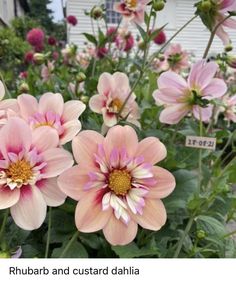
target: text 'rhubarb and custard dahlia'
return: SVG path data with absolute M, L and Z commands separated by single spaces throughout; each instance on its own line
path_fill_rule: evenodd
M 27 230 L 32 230 L 40 227 L 46 216 L 46 212 L 47 206 L 59 206 L 64 202 L 66 195 L 61 192 L 57 184 L 56 177 L 64 171 L 73 165 L 73 160 L 71 154 L 63 149 L 57 148 L 59 141 L 58 136 L 54 130 L 47 128 L 39 128 L 32 133 L 30 128 L 25 121 L 17 117 L 14 117 L 9 119 L 0 132 L 0 209 L 5 209 L 10 208 L 11 215 L 18 226 Z
M 20 110 L 20 114 L 22 118 L 26 120 L 33 130 L 42 127 L 49 127 L 54 129 L 57 133 L 59 137 L 60 143 L 62 145 L 72 140 L 73 137 L 79 132 L 81 128 L 81 124 L 78 119 L 85 109 L 85 105 L 80 101 L 75 101 L 75 100 L 64 102 L 62 95 L 58 93 L 44 93 L 40 98 L 38 103 L 36 98 L 32 96 L 27 94 L 23 94 L 19 96 L 17 100 Z
M 211 100 L 221 97 L 226 93 L 227 89 L 226 83 L 222 79 L 214 78 L 219 66 L 214 62 L 207 62 L 204 60 L 200 60 L 192 66 L 189 76 L 187 81 L 179 75 L 172 71 L 168 71 L 161 74 L 157 81 L 158 89 L 153 94 L 154 99 L 158 105 L 164 105 L 164 109 L 160 115 L 160 121 L 163 123 L 172 124 L 176 124 L 183 118 L 191 112 L 195 118 L 204 122 L 208 122 L 212 115 L 213 104 L 211 104 Z
M 64 172 L 58 179 L 58 183 L 63 192 L 72 198 L 79 201 L 76 209 L 75 218 L 77 229 L 83 232 L 94 232 L 102 229 L 107 240 L 113 245 L 124 245 L 130 243 L 135 237 L 137 232 L 138 224 L 144 228 L 152 230 L 158 230 L 166 223 L 166 211 L 161 199 L 169 195 L 173 190 L 175 186 L 175 179 L 170 172 L 160 167 L 153 165 L 163 160 L 166 156 L 166 148 L 157 138 L 149 137 L 139 142 L 135 131 L 129 126 L 121 126 L 117 125 L 109 130 L 106 137 L 105 137 L 94 131 L 84 131 L 80 133 L 72 140 L 72 147 L 74 156 L 78 164 Z

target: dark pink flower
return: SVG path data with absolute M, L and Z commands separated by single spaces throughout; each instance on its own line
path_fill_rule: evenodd
M 115 42 L 117 34 L 117 28 L 113 27 L 110 27 L 107 31 L 107 36 L 111 37 L 111 41 L 114 42 Z
M 48 44 L 52 46 L 55 46 L 57 42 L 56 38 L 52 36 L 48 37 Z
M 67 19 L 67 23 L 72 24 L 70 25 L 76 26 L 78 22 L 76 17 L 72 15 L 70 15 L 65 19 Z
M 105 47 L 100 47 L 98 48 L 96 53 L 98 58 L 102 58 L 106 56 L 105 55 L 108 53 L 108 49 Z
M 29 51 L 25 53 L 24 58 L 24 62 L 27 63 L 32 63 L 33 62 L 33 58 L 34 52 L 33 51 Z
M 22 71 L 24 72 L 20 72 L 19 76 L 22 80 L 23 79 L 27 78 L 28 74 L 28 72 L 26 71 Z
M 37 46 L 41 45 L 42 46 L 44 41 L 45 35 L 42 29 L 38 28 L 33 28 L 35 29 L 31 29 L 27 34 L 27 40 L 29 44 L 33 46 Z
M 161 45 L 165 43 L 166 41 L 166 36 L 164 32 L 162 31 L 160 31 L 153 40 L 157 45 Z
M 59 53 L 56 51 L 55 50 L 52 54 L 53 59 L 56 61 L 57 61 L 59 57 Z

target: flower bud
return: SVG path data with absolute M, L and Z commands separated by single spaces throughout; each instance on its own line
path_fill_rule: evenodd
M 230 55 L 232 56 L 227 56 L 226 61 L 226 62 L 228 65 L 229 66 L 232 68 L 236 69 L 236 56 L 234 56 Z
M 24 83 L 21 84 L 19 88 L 19 92 L 22 94 L 23 93 L 29 93 L 29 85 L 28 84 L 24 82 Z
M 87 104 L 89 100 L 89 97 L 88 96 L 82 95 L 80 99 L 83 103 Z
M 90 14 L 92 18 L 96 20 L 97 19 L 101 18 L 103 15 L 103 10 L 102 8 L 98 6 L 94 6 L 92 9 Z
M 201 3 L 200 9 L 204 12 L 206 12 L 210 11 L 211 7 L 212 9 L 212 4 L 210 0 L 203 0 Z
M 198 230 L 197 233 L 197 238 L 200 239 L 204 239 L 206 236 L 206 232 L 203 230 Z
M 34 63 L 40 65 L 44 63 L 45 59 L 45 58 L 44 54 L 40 53 L 36 53 L 33 55 L 33 59 Z
M 84 80 L 85 82 L 86 76 L 83 72 L 79 72 L 77 76 L 76 77 L 76 81 L 79 83 L 83 82 Z
M 230 42 L 229 44 L 225 46 L 224 50 L 226 51 L 224 52 L 229 52 L 233 50 L 233 46 Z
M 157 0 L 153 2 L 153 9 L 156 11 L 160 11 L 164 9 L 165 3 L 163 0 Z

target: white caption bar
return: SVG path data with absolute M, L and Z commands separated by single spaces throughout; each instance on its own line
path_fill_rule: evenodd
M 185 146 L 188 147 L 204 149 L 215 150 L 216 146 L 216 138 L 205 137 L 193 136 L 187 136 Z

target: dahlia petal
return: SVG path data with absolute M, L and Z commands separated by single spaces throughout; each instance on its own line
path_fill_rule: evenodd
M 150 198 L 154 198 L 161 199 L 166 197 L 171 193 L 172 193 L 176 185 L 175 179 L 173 175 L 170 172 L 163 168 L 156 166 L 153 167 L 153 172 L 154 176 L 157 181 L 156 185 L 152 187 L 149 186 L 149 192 L 148 192 L 146 197 Z
M 179 75 L 174 72 L 170 71 L 169 71 L 162 73 L 159 78 L 157 82 L 158 84 L 159 89 L 168 88 L 176 89 L 177 92 L 185 90 L 187 88 L 187 84 L 185 80 Z
M 222 26 L 219 26 L 217 29 L 216 34 L 221 40 L 226 47 L 228 44 L 230 44 L 230 38 L 227 32 L 225 32 Z
M 82 232 L 94 232 L 99 230 L 103 228 L 107 223 L 112 213 L 112 209 L 108 209 L 105 211 L 102 210 L 102 203 L 96 201 L 97 193 L 99 193 L 99 189 L 98 191 L 93 191 L 86 193 L 86 196 L 84 197 L 78 202 L 75 213 L 75 219 L 76 225 L 78 230 Z
M 0 186 L 0 210 L 8 208 L 16 204 L 18 201 L 20 197 L 20 190 L 18 189 L 14 189 L 12 190 L 7 187 Z
M 137 224 L 133 221 L 131 219 L 127 225 L 120 220 L 119 220 L 113 215 L 112 215 L 109 220 L 105 227 L 103 228 L 103 232 L 106 239 L 111 245 L 126 245 L 133 241 L 136 236 L 138 227 L 137 228 Z
M 46 203 L 41 193 L 38 188 L 28 186 L 26 187 L 21 188 L 20 193 L 20 198 L 18 202 L 13 206 L 12 206 L 10 210 L 13 218 L 16 224 L 21 228 L 27 230 L 33 230 L 39 228 L 42 224 L 46 216 L 46 212 L 47 208 Z
M 196 78 L 195 85 L 202 87 L 201 88 L 201 90 L 205 88 L 212 80 L 216 73 L 218 69 L 219 68 L 217 63 L 214 62 L 210 62 L 206 63 L 203 59 L 202 61 L 202 67 L 198 74 L 197 76 L 196 74 Z
M 223 25 L 229 28 L 236 29 L 236 20 L 234 19 L 228 18 L 230 19 L 225 20 L 222 25 Z
M 5 88 L 2 82 L 0 80 L 0 102 L 2 100 L 5 94 Z
M 220 6 L 220 11 L 221 13 L 225 13 L 229 11 L 235 11 L 236 9 L 236 4 L 235 0 L 221 0 L 220 3 L 221 1 Z
M 75 200 L 80 200 L 85 194 L 84 188 L 85 184 L 89 181 L 89 177 L 88 174 L 89 170 L 85 168 L 84 168 L 77 165 L 73 167 L 68 169 L 61 174 L 58 178 L 58 185 L 61 190 L 68 196 Z
M 38 152 L 42 152 L 47 150 L 51 148 L 55 148 L 58 146 L 59 142 L 59 138 L 56 130 L 50 127 L 46 126 L 41 126 L 43 127 L 39 127 L 33 130 L 32 135 L 32 145 L 36 147 Z
M 111 153 L 110 156 L 110 164 L 112 167 L 113 168 L 117 168 L 119 165 L 119 151 L 115 148 L 114 148 Z
M 39 101 L 39 112 L 43 114 L 44 114 L 49 111 L 52 111 L 60 116 L 63 114 L 64 107 L 64 103 L 62 95 L 58 93 L 46 93 L 42 95 Z
M 102 108 L 104 108 L 106 104 L 107 97 L 101 94 L 97 94 L 97 95 L 92 96 L 89 101 L 89 106 L 90 108 L 93 112 L 101 114 L 102 112 Z
M 153 174 L 151 170 L 152 166 L 153 165 L 145 163 L 137 167 L 133 170 L 132 171 L 131 173 L 132 177 L 137 178 L 135 179 L 149 178 L 153 177 Z
M 203 95 L 205 99 L 212 99 L 221 97 L 225 94 L 227 90 L 227 86 L 223 79 L 213 78 L 209 84 L 204 88 L 202 90 Z
M 25 121 L 17 117 L 13 117 L 8 120 L 8 121 L 6 125 L 1 129 L 0 136 L 0 150 L 6 159 L 7 157 L 7 153 L 10 152 L 18 153 L 24 149 L 27 153 L 29 151 L 31 144 L 32 140 L 32 136 L 31 131 L 29 127 L 25 122 Z
M 117 91 L 121 93 L 124 93 L 125 97 L 127 97 L 130 91 L 130 89 L 129 80 L 127 75 L 121 72 L 116 72 L 112 75 L 114 87 L 114 93 L 118 92 Z
M 152 137 L 148 137 L 144 139 L 138 144 L 138 148 L 136 154 L 138 156 L 143 156 L 146 163 L 155 164 L 159 162 L 165 158 L 167 154 L 166 148 L 164 144 L 161 142 L 160 142 L 158 138 Z
M 104 72 L 99 78 L 97 89 L 98 89 L 98 93 L 104 95 L 104 96 L 108 96 L 109 93 L 113 91 L 114 87 L 114 83 L 113 80 L 112 75 L 106 72 Z
M 76 120 L 73 120 L 66 122 L 63 126 L 64 131 L 62 136 L 60 136 L 60 144 L 63 145 L 70 141 L 78 134 L 81 129 L 81 125 L 80 121 L 75 119 Z
M 212 117 L 213 105 L 210 105 L 206 108 L 202 108 L 198 106 L 194 106 L 193 109 L 193 114 L 196 119 L 200 120 L 200 112 L 201 114 L 201 120 L 204 122 L 209 122 L 210 118 Z
M 86 107 L 84 103 L 80 101 L 72 100 L 74 101 L 67 101 L 64 105 L 64 110 L 62 116 L 63 123 L 66 123 L 68 121 L 75 120 L 73 119 L 77 120 L 84 111 Z
M 95 163 L 94 157 L 94 153 L 97 153 L 98 148 L 98 144 L 102 144 L 104 139 L 104 137 L 100 134 L 94 131 L 90 130 L 86 130 L 81 132 L 72 140 L 72 148 L 74 157 L 77 163 L 79 163 L 82 161 L 88 165 L 88 166 L 93 167 L 97 170 Z
M 168 106 L 161 112 L 160 117 L 160 121 L 161 123 L 172 124 L 176 124 L 183 118 L 188 114 L 189 110 L 188 106 L 186 104 L 182 103 L 180 104 L 170 105 Z
M 65 202 L 66 196 L 60 189 L 57 184 L 57 178 L 52 178 L 48 179 L 43 179 L 36 183 L 37 188 L 39 188 L 39 189 L 42 194 L 45 201 L 48 206 L 55 207 L 62 205 Z
M 165 224 L 166 220 L 167 217 L 165 208 L 161 200 L 154 199 L 150 199 L 146 198 L 145 201 L 145 205 L 143 208 L 143 213 L 142 215 L 138 214 L 132 214 L 131 216 L 133 219 L 135 221 L 141 226 L 146 229 L 157 231 L 158 230 Z
M 108 113 L 106 108 L 102 108 L 101 112 L 102 112 L 104 124 L 109 127 L 111 127 L 117 124 L 117 115 L 114 113 Z
M 158 90 L 154 91 L 153 96 L 153 97 L 158 104 L 160 100 L 162 102 L 163 102 L 167 104 L 172 103 L 176 104 L 178 100 L 182 95 L 183 97 L 183 93 L 180 89 L 174 88 L 168 87 L 170 88 L 162 88 Z
M 105 194 L 102 199 L 102 210 L 107 210 L 110 206 L 111 192 L 109 192 Z
M 59 148 L 52 148 L 48 150 L 41 153 L 40 156 L 42 157 L 43 161 L 47 163 L 47 165 L 43 170 L 42 172 L 44 176 L 44 178 L 48 178 L 55 177 L 59 175 L 67 169 L 71 167 L 73 167 L 72 166 L 74 162 L 71 154 L 67 151 L 63 149 Z
M 17 101 L 20 109 L 20 113 L 23 118 L 27 121 L 28 121 L 29 117 L 33 116 L 38 110 L 38 103 L 36 98 L 31 95 L 27 94 L 22 94 L 17 97 Z

